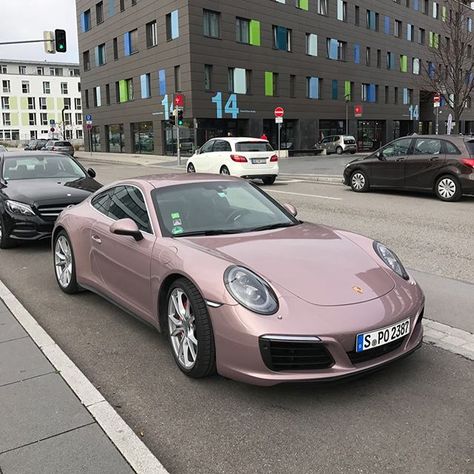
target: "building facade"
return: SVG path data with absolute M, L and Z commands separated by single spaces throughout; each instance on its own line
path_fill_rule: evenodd
M 13 142 L 25 142 L 31 139 L 42 138 L 63 138 L 68 139 L 81 141 L 83 137 L 81 92 L 80 87 L 80 70 L 78 64 L 70 64 L 4 60 L 0 60 L 0 82 L 1 86 L 0 97 L 0 141 Z M 50 130 L 54 127 L 54 133 Z
M 434 133 L 433 93 L 424 90 L 422 77 L 430 48 L 439 47 L 444 25 L 450 13 L 443 1 L 421 0 L 245 0 L 234 1 L 188 0 L 77 0 L 83 100 L 85 112 L 92 115 L 91 147 L 98 151 L 170 154 L 176 151 L 175 129 L 167 123 L 174 94 L 179 91 L 185 96 L 184 125 L 180 129 L 183 151 L 190 151 L 212 137 L 225 134 L 259 136 L 264 132 L 275 146 L 278 138 L 273 109 L 280 105 L 285 111 L 281 140 L 282 147 L 297 150 L 309 149 L 324 136 L 346 132 L 355 136 L 360 150 L 372 150 L 391 139 L 411 133 Z M 474 113 L 469 100 L 460 130 L 469 134 L 474 128 Z M 439 109 L 439 132 L 445 133 L 449 111 L 443 104 Z M 472 20 L 465 27 L 472 28 Z

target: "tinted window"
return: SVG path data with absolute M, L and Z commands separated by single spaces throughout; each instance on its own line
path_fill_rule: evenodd
M 235 144 L 235 147 L 236 151 L 245 152 L 256 152 L 273 151 L 273 149 L 269 143 L 267 142 L 239 142 Z
M 111 189 L 99 194 L 92 199 L 91 201 L 91 205 L 100 212 L 107 216 L 111 200 L 111 194 L 113 194 L 114 190 L 115 189 Z
M 441 141 L 437 139 L 432 139 L 416 139 L 415 144 L 413 151 L 413 155 L 423 155 L 428 154 L 435 155 L 441 153 Z
M 410 147 L 411 141 L 411 137 L 406 139 L 402 139 L 392 142 L 382 149 L 380 153 L 383 158 L 387 159 L 396 158 L 402 156 L 407 155 Z
M 70 142 L 58 141 L 59 142 L 55 142 L 55 146 L 65 146 L 70 147 L 72 146 Z
M 146 207 L 142 193 L 138 188 L 131 186 L 117 186 L 112 196 L 108 212 L 108 216 L 115 220 L 129 218 L 136 222 L 139 229 L 148 233 L 152 233 L 151 227 Z
M 38 156 L 30 155 L 23 157 L 6 157 L 4 162 L 3 171 L 3 177 L 7 180 L 34 179 L 40 179 L 53 178 L 57 179 L 66 178 L 78 179 L 86 177 L 85 173 L 79 165 L 72 159 L 68 156 L 59 154 L 54 156 Z
M 444 142 L 446 149 L 446 153 L 449 154 L 456 154 L 454 155 L 461 154 L 461 153 L 457 147 L 452 143 L 448 141 L 444 141 Z
M 216 140 L 214 144 L 213 151 L 214 152 L 231 151 L 231 148 L 230 143 L 224 140 Z
M 212 148 L 214 144 L 214 140 L 213 140 L 204 144 L 201 148 L 200 154 L 201 153 L 207 153 L 212 151 Z

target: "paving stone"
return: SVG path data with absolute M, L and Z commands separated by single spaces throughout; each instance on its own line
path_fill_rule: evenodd
M 16 339 L 27 336 L 26 332 L 13 316 L 4 306 L 0 300 L 0 343 L 6 341 Z M 5 311 L 2 310 L 2 305 L 5 309 Z

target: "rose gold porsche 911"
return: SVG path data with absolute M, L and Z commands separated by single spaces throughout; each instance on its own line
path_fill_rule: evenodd
M 280 204 L 253 184 L 239 179 L 216 175 L 179 174 L 151 176 L 120 181 L 103 188 L 81 203 L 62 211 L 53 231 L 54 269 L 58 284 L 65 293 L 77 292 L 81 287 L 96 292 L 166 333 L 177 366 L 188 376 L 202 377 L 216 372 L 229 378 L 262 385 L 296 381 L 317 381 L 343 377 L 375 369 L 415 351 L 422 343 L 423 293 L 394 253 L 382 244 L 356 234 L 298 220 L 293 206 Z

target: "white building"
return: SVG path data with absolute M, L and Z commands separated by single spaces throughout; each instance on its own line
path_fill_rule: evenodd
M 80 85 L 80 73 L 79 64 L 54 63 L 10 60 L 0 60 L 0 141 L 17 142 L 24 142 L 36 138 L 62 138 L 70 140 L 83 140 L 83 124 Z

